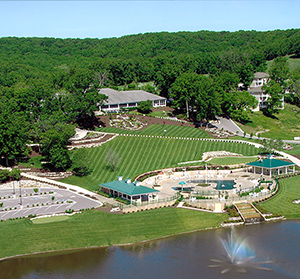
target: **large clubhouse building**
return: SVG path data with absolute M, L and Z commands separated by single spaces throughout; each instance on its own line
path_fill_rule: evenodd
M 166 98 L 147 92 L 142 90 L 122 91 L 118 91 L 113 89 L 107 88 L 102 88 L 98 93 L 108 96 L 108 100 L 102 106 L 98 106 L 100 111 L 111 112 L 118 112 L 123 109 L 137 107 L 140 102 L 149 100 L 152 101 L 153 107 L 162 107 L 166 106 Z

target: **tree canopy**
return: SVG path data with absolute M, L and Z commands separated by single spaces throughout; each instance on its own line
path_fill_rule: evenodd
M 299 54 L 300 29 L 260 32 L 256 31 L 220 32 L 203 31 L 170 33 L 166 32 L 141 34 L 105 39 L 16 38 L 18 37 L 0 38 L 0 155 L 6 162 L 26 154 L 26 143 L 35 143 L 42 144 L 42 151 L 54 168 L 64 169 L 71 165 L 66 150 L 66 139 L 59 134 L 59 129 L 64 132 L 69 127 L 73 132 L 67 132 L 68 136 L 74 133 L 74 124 L 85 127 L 93 123 L 94 113 L 107 97 L 98 93 L 101 87 L 113 87 L 121 85 L 129 89 L 135 89 L 138 82 L 154 82 L 153 86 L 145 85 L 153 92 L 172 99 L 174 106 L 185 108 L 188 116 L 196 120 L 209 119 L 220 113 L 224 113 L 241 121 L 247 121 L 246 110 L 254 105 L 254 101 L 245 92 L 237 91 L 238 83 L 244 83 L 244 89 L 250 84 L 254 71 L 266 71 L 266 61 L 275 59 L 270 71 L 271 77 L 277 85 L 271 84 L 265 89 L 271 97 L 269 101 L 267 113 L 275 113 L 279 98 L 286 87 L 286 81 L 288 73 L 286 60 L 282 57 L 291 54 Z M 299 77 L 295 71 L 288 85 L 296 92 L 292 95 L 291 101 L 299 100 Z M 54 161 L 61 161 L 61 165 L 57 165 Z

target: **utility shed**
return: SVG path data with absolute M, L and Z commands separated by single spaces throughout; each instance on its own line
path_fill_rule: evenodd
M 282 174 L 290 172 L 295 172 L 295 164 L 290 162 L 285 161 L 272 158 L 268 158 L 266 159 L 257 161 L 246 164 L 248 166 L 252 167 L 253 172 L 256 174 L 269 175 L 269 176 Z
M 124 180 L 123 181 L 122 176 L 119 176 L 117 180 L 106 183 L 100 184 L 101 190 L 102 191 L 114 197 L 119 197 L 130 201 L 130 203 L 135 202 L 142 202 L 157 201 L 158 199 L 158 192 L 160 191 L 144 186 L 140 185 L 140 184 L 139 180 L 134 183 L 129 179 Z

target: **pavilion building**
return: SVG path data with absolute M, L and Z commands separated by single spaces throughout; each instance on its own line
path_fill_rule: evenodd
M 246 164 L 248 166 L 252 167 L 254 174 L 268 175 L 271 177 L 274 175 L 286 174 L 289 172 L 295 172 L 295 165 L 294 163 L 276 159 L 272 158 L 269 157 L 269 158 L 262 160 L 257 161 Z
M 101 190 L 102 191 L 114 197 L 119 197 L 124 199 L 130 201 L 130 203 L 135 202 L 139 203 L 144 202 L 158 201 L 158 192 L 160 191 L 144 186 L 142 186 L 139 181 L 134 182 L 134 183 L 129 179 L 124 180 L 123 181 L 122 176 L 118 176 L 118 178 L 116 181 L 112 181 L 107 183 L 100 184 Z

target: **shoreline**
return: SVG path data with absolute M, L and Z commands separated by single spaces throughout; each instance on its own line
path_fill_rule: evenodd
M 7 260 L 21 258 L 32 257 L 40 255 L 40 256 L 45 257 L 49 254 L 64 254 L 82 251 L 84 250 L 95 249 L 114 247 L 124 247 L 128 246 L 141 244 L 154 241 L 162 240 L 168 238 L 187 234 L 204 231 L 210 230 L 225 229 L 229 227 L 224 227 L 220 224 L 219 226 L 215 227 L 210 227 L 202 229 L 195 230 L 184 232 L 174 234 L 160 237 L 148 240 L 141 241 L 133 243 L 118 244 L 99 246 L 93 246 L 74 248 L 65 249 L 57 250 L 52 250 L 41 252 L 28 253 L 0 258 L 0 262 Z M 300 218 L 296 219 L 289 219 L 283 218 L 285 219 L 275 220 L 270 220 L 269 222 L 261 223 L 262 224 L 267 224 L 275 222 L 284 221 L 299 221 L 300 219 Z
M 73 252 L 86 250 L 91 249 L 96 249 L 114 247 L 122 247 L 141 244 L 153 241 L 156 241 L 168 238 L 186 234 L 192 233 L 209 230 L 220 229 L 225 229 L 220 225 L 216 227 L 210 227 L 202 229 L 195 230 L 184 232 L 174 234 L 160 237 L 148 240 L 141 241 L 133 243 L 118 244 L 114 244 L 109 246 L 108 245 L 100 246 L 92 246 L 76 248 L 63 249 L 59 250 L 52 250 L 41 252 L 28 253 L 0 258 L 0 262 L 2 262 L 6 260 L 29 257 L 33 257 L 35 256 L 42 255 L 46 256 L 46 254 L 54 254 L 56 253 L 61 254 L 65 254 L 69 252 L 71 253 Z

